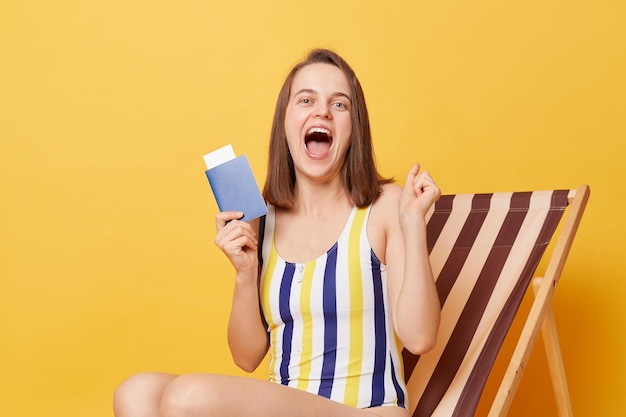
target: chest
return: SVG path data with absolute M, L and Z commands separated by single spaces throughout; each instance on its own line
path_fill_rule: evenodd
M 278 216 L 274 233 L 274 244 L 277 252 L 281 258 L 287 261 L 298 263 L 305 263 L 318 258 L 332 248 L 349 226 L 352 215 L 351 211 L 335 214 L 316 219 L 300 218 L 285 216 Z

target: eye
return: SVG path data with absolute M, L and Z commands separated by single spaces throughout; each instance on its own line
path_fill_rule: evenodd
M 300 104 L 307 105 L 312 104 L 313 100 L 307 97 L 303 97 L 299 99 L 298 98 L 297 103 Z
M 346 103 L 340 102 L 335 102 L 331 105 L 336 108 L 340 110 L 346 110 L 348 109 L 348 105 Z

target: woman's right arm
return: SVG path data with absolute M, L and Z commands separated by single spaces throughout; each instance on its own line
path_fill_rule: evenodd
M 258 241 L 257 237 L 259 225 L 258 219 L 249 223 L 237 220 L 243 214 L 235 212 L 221 212 L 216 215 L 217 235 L 214 242 L 226 254 L 236 271 L 235 282 L 232 305 L 228 327 L 228 342 L 235 365 L 248 372 L 254 371 L 263 360 L 268 350 L 268 335 L 261 318 L 262 314 L 260 310 L 259 295 Z

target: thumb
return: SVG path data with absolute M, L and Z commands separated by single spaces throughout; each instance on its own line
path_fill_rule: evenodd
M 419 163 L 415 163 L 407 175 L 404 187 L 406 191 L 406 189 L 414 190 L 414 183 L 415 179 L 418 174 L 420 167 Z

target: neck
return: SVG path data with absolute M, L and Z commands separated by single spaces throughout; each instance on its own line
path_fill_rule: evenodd
M 294 207 L 294 211 L 313 217 L 322 216 L 328 212 L 335 213 L 339 210 L 347 208 L 352 208 L 353 204 L 351 200 L 339 178 L 323 184 L 306 181 L 297 181 L 296 186 L 296 204 Z

